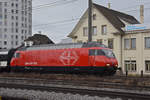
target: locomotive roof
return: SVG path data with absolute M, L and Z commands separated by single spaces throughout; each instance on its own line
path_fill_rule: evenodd
M 75 48 L 80 48 L 95 47 L 101 47 L 108 48 L 104 45 L 96 42 L 90 42 L 88 43 L 73 43 L 59 44 L 54 44 L 40 45 L 36 45 L 29 47 L 21 48 L 18 50 L 36 50 L 51 49 L 60 49 Z

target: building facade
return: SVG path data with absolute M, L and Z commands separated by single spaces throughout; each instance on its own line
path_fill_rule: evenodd
M 93 4 L 93 11 L 92 16 L 93 14 L 92 20 L 93 18 L 92 25 L 92 41 L 96 41 L 106 45 L 110 48 L 112 49 L 115 54 L 119 64 L 119 66 L 125 74 L 127 70 L 129 74 L 140 74 L 142 70 L 145 74 L 150 74 L 148 73 L 150 65 L 149 56 L 147 55 L 150 55 L 150 50 L 148 49 L 150 45 L 150 41 L 149 37 L 150 33 L 149 30 L 133 31 L 125 31 L 125 26 L 127 25 L 140 24 L 134 17 L 121 12 L 115 11 L 99 5 L 95 4 Z M 88 38 L 88 10 L 87 10 L 77 24 L 73 30 L 68 36 L 68 37 L 72 38 L 73 42 L 87 42 Z M 145 47 L 146 45 L 146 49 Z
M 26 39 L 30 36 L 32 35 L 32 0 L 0 0 L 0 48 L 4 48 L 7 49 L 11 48 L 15 48 L 21 45 L 24 41 Z
M 150 75 L 150 29 L 144 29 L 142 30 L 126 31 L 124 35 L 123 34 L 122 45 L 123 45 L 122 52 L 123 50 L 122 55 L 122 61 L 123 65 L 122 69 L 124 73 L 125 73 L 127 70 L 129 74 L 140 74 L 142 73 L 146 75 Z

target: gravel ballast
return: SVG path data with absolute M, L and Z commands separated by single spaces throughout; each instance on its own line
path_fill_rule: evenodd
M 72 94 L 68 93 L 67 94 L 61 93 L 50 92 L 44 91 L 45 92 L 30 90 L 26 90 L 14 89 L 0 88 L 0 96 L 10 97 L 21 98 L 29 100 L 122 100 L 119 98 L 114 98 L 114 99 L 107 97 L 102 97 L 94 96 L 94 97 L 87 95 Z

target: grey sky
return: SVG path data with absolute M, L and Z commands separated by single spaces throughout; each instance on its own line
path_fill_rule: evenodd
M 88 6 L 88 0 L 74 0 L 74 2 L 66 4 L 56 5 L 54 4 L 53 6 L 51 5 L 47 7 L 41 7 L 40 9 L 34 8 L 35 7 L 39 5 L 41 5 L 55 2 L 56 1 L 65 1 L 65 0 L 33 0 L 33 29 L 33 33 L 37 33 L 37 31 L 42 31 L 42 33 L 48 35 L 48 37 L 57 43 L 61 41 L 59 40 L 66 38 L 66 37 L 72 30 L 78 21 L 78 18 L 80 18 L 87 8 Z M 150 24 L 150 0 L 93 0 L 93 2 L 104 6 L 108 6 L 107 5 L 109 1 L 111 3 L 111 7 L 112 9 L 127 13 L 128 14 L 132 15 L 138 19 L 139 21 L 139 6 L 140 4 L 144 4 L 147 9 L 146 8 L 144 13 L 145 15 L 145 22 L 149 22 Z M 76 19 L 72 21 L 68 21 L 72 19 Z M 60 22 L 60 21 L 65 21 L 61 23 Z M 66 1 L 70 1 L 71 0 L 67 0 Z M 45 25 L 46 23 L 48 25 Z M 42 25 L 43 23 L 44 25 Z

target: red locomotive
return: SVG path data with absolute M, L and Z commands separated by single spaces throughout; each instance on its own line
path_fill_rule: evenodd
M 105 46 L 95 42 L 90 42 L 92 43 L 78 43 L 72 44 L 74 43 L 65 44 L 45 45 L 34 46 L 21 48 L 16 51 L 13 58 L 12 59 L 10 64 L 11 68 L 11 70 L 18 71 L 22 71 L 20 70 L 27 71 L 33 71 L 52 72 L 66 72 L 64 73 L 73 72 L 89 72 L 102 74 L 107 73 L 110 75 L 113 75 L 116 71 L 118 64 L 114 54 L 113 54 L 112 50 L 106 47 Z

